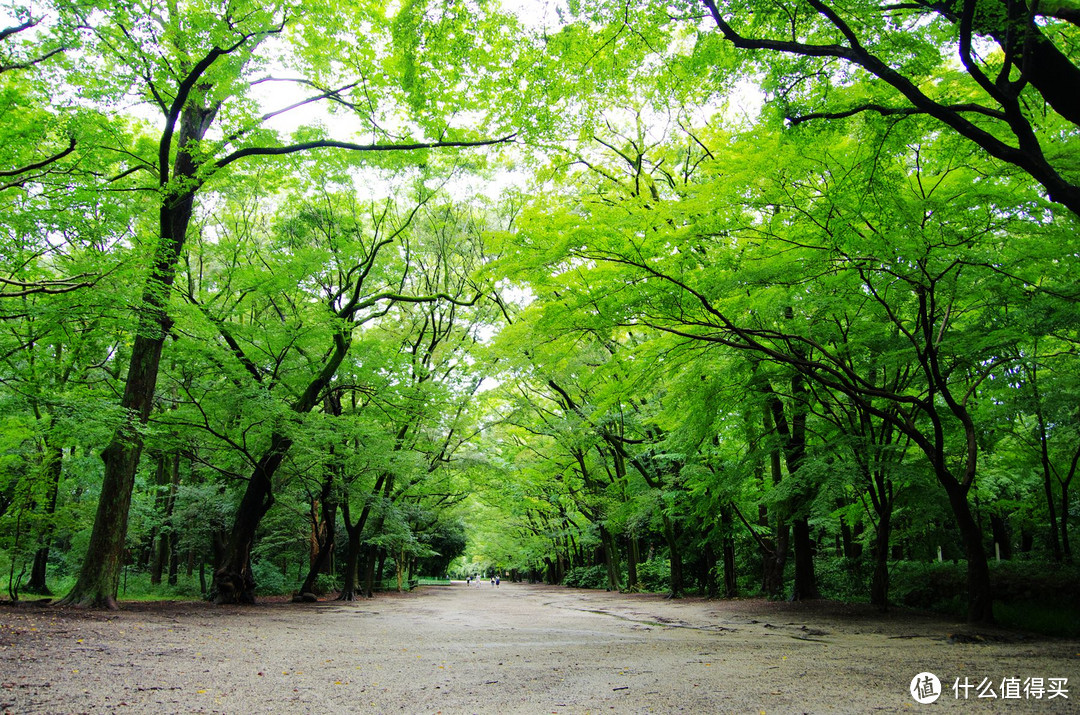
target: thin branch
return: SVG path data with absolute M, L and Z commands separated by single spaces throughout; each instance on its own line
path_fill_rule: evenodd
M 222 168 L 240 159 L 252 156 L 279 156 L 323 148 L 336 148 L 360 152 L 399 151 L 412 151 L 435 148 L 476 147 L 489 146 L 512 141 L 517 135 L 513 134 L 497 139 L 472 141 L 442 141 L 401 144 L 369 144 L 365 145 L 331 140 L 318 140 L 280 147 L 250 147 L 238 150 L 214 163 L 217 168 Z
M 74 151 L 77 141 L 75 137 L 71 137 L 67 148 L 54 155 L 39 162 L 33 163 L 20 168 L 8 170 L 0 170 L 0 177 L 10 177 L 38 170 L 56 162 L 70 154 Z

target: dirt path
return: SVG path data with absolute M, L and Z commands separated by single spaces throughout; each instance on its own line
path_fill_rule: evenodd
M 480 587 L 427 587 L 406 595 L 389 595 L 358 603 L 272 604 L 241 608 L 215 607 L 200 603 L 129 604 L 119 613 L 0 608 L 0 713 L 142 712 L 303 713 L 359 712 L 466 713 L 733 712 L 737 713 L 908 712 L 941 707 L 973 712 L 1080 712 L 1080 642 L 1024 637 L 1015 633 L 969 628 L 919 614 L 893 613 L 883 617 L 868 609 L 827 603 L 807 605 L 745 601 L 665 600 L 653 595 L 627 595 L 505 583 L 497 590 L 485 583 Z M 1000 699 L 1002 678 L 1068 678 L 1069 697 Z M 944 695 L 932 706 L 917 704 L 908 691 L 911 678 L 925 670 L 941 678 Z M 956 678 L 976 685 L 989 677 L 998 699 L 978 699 L 976 687 L 958 701 L 952 687 Z

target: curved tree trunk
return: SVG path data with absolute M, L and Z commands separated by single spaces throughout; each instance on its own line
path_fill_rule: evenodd
M 248 483 L 235 517 L 233 527 L 222 552 L 220 561 L 214 573 L 212 591 L 214 602 L 219 604 L 234 603 L 255 603 L 255 583 L 251 570 L 251 552 L 257 528 L 262 518 L 273 504 L 272 479 L 293 441 L 278 432 L 271 435 L 271 447 L 258 462 Z
M 317 534 L 316 553 L 312 561 L 307 575 L 300 589 L 301 593 L 315 593 L 316 583 L 319 574 L 325 572 L 330 563 L 335 544 L 336 518 L 338 504 L 334 492 L 334 475 L 335 467 L 332 466 L 328 476 L 322 487 L 320 499 L 321 522 L 317 527 Z
M 292 439 L 280 433 L 273 433 L 269 448 L 257 463 L 235 515 L 232 531 L 221 562 L 214 574 L 214 600 L 217 604 L 254 602 L 254 581 L 251 571 L 250 562 L 255 533 L 261 520 L 274 502 L 272 479 L 292 444 Z M 322 367 L 292 406 L 293 413 L 307 414 L 317 405 L 322 392 L 335 376 L 351 345 L 351 329 L 346 329 L 334 335 L 334 346 Z

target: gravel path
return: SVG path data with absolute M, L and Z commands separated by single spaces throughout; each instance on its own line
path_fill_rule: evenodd
M 796 604 L 744 601 L 668 600 L 652 595 L 630 595 L 505 583 L 499 588 L 457 584 L 351 603 L 269 604 L 238 608 L 195 603 L 129 604 L 116 613 L 0 607 L 0 713 L 151 713 L 587 713 L 688 712 L 692 713 L 915 712 L 931 708 L 981 712 L 1080 712 L 1080 643 L 964 626 L 921 614 L 898 612 L 881 615 L 867 608 L 828 603 Z M 1001 697 L 1004 678 L 1067 678 L 1068 698 Z M 908 692 L 912 677 L 926 670 L 940 677 L 944 693 L 935 705 L 919 705 Z M 953 692 L 956 678 L 977 686 L 988 678 L 997 699 L 977 698 L 978 690 Z

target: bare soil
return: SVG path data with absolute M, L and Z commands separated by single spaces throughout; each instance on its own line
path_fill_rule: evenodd
M 821 602 L 794 604 L 754 600 L 714 601 L 612 593 L 506 583 L 495 589 L 485 582 L 470 588 L 461 583 L 356 602 L 274 603 L 243 607 L 219 607 L 201 603 L 126 603 L 119 613 L 23 607 L 0 607 L 0 713 L 333 713 L 358 712 L 455 713 L 697 713 L 910 712 L 932 707 L 979 712 L 1080 712 L 1080 642 L 967 626 L 925 614 L 900 611 L 881 614 L 867 607 Z M 1068 698 L 1002 698 L 1002 678 L 1068 678 Z M 908 692 L 912 677 L 926 670 L 939 676 L 944 693 L 934 705 L 919 705 Z M 997 698 L 979 698 L 975 688 L 957 698 L 952 685 L 966 680 L 974 686 L 988 679 Z

